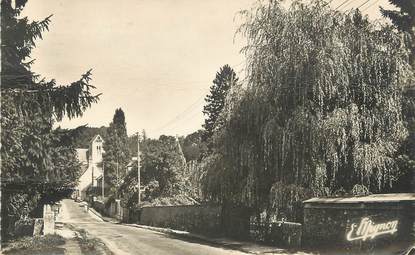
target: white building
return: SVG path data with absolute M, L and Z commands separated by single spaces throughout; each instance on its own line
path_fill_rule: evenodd
M 84 201 L 87 197 L 87 190 L 91 187 L 97 187 L 97 179 L 101 178 L 103 172 L 102 167 L 103 145 L 104 141 L 100 135 L 95 135 L 90 142 L 88 149 L 77 149 L 78 154 L 78 158 L 82 164 L 84 163 L 86 158 L 86 165 L 80 178 L 77 188 L 76 196 L 81 198 Z

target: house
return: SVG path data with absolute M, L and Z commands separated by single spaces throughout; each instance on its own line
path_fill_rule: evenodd
M 88 189 L 98 186 L 98 181 L 101 177 L 103 172 L 102 169 L 103 149 L 103 145 L 104 141 L 100 135 L 95 135 L 90 142 L 88 149 L 77 149 L 79 162 L 84 165 L 85 160 L 86 162 L 86 167 L 84 167 L 83 172 L 79 180 L 79 182 L 75 192 L 77 197 L 84 201 L 87 197 L 87 193 Z

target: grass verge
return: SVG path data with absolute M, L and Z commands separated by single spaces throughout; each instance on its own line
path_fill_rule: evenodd
M 65 253 L 65 249 L 59 246 L 65 245 L 65 241 L 63 237 L 55 234 L 56 235 L 50 235 L 34 237 L 25 237 L 17 239 L 12 241 L 7 244 L 7 249 L 3 253 L 7 255 L 27 255 L 31 254 L 36 255 L 62 255 Z
M 77 240 L 80 246 L 83 255 L 113 255 L 113 253 L 109 249 L 100 239 L 89 236 L 87 232 L 83 229 L 78 229 L 71 225 L 67 225 L 71 230 L 75 231 L 76 235 L 75 239 Z

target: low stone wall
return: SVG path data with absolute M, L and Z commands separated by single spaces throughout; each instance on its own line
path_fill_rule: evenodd
M 108 216 L 108 213 L 105 207 L 105 206 L 104 202 L 97 200 L 95 201 L 93 201 L 92 207 L 98 212 L 102 215 L 107 216 Z
M 211 234 L 216 234 L 221 231 L 220 216 L 221 209 L 219 206 L 197 205 L 191 205 L 189 206 L 169 206 L 147 207 L 142 208 L 141 211 L 140 224 L 158 227 L 163 227 L 188 231 L 196 233 Z
M 97 200 L 96 200 L 92 202 L 92 206 L 93 208 L 104 216 L 115 218 L 123 222 L 129 222 L 129 209 L 127 208 L 123 208 L 119 200 L 116 200 L 106 204 L 104 202 Z
M 261 224 L 251 223 L 250 230 L 250 234 L 251 238 L 255 241 L 259 241 L 263 242 L 267 244 L 274 245 L 280 247 L 286 247 L 290 248 L 294 247 L 297 248 L 301 246 L 302 238 L 302 224 L 298 223 L 277 221 L 272 223 L 263 223 Z
M 276 245 L 280 245 L 284 247 L 299 247 L 301 246 L 302 238 L 302 226 L 300 223 L 286 222 L 277 222 L 272 225 L 269 237 L 269 243 Z

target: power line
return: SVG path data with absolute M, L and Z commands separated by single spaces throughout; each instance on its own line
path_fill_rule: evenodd
M 351 0 L 346 0 L 344 1 L 343 2 L 343 3 L 336 7 L 335 10 L 337 10 L 342 6 Z
M 343 6 L 343 8 L 347 7 L 348 6 L 352 3 L 356 1 L 357 0 L 351 0 L 350 2 Z M 345 8 L 344 11 L 346 10 Z
M 160 127 L 161 128 L 156 129 L 156 131 L 160 131 L 173 124 L 177 121 L 181 119 L 183 119 L 183 117 L 194 111 L 195 107 L 205 96 L 206 95 L 201 95 L 197 100 L 187 107 L 186 106 L 185 110 L 180 113 L 172 119 Z
M 375 0 L 374 2 L 362 10 L 362 12 L 367 10 L 373 6 L 378 2 L 379 2 L 379 0 Z
M 366 0 L 363 4 L 359 5 L 356 9 L 358 9 L 369 2 L 371 0 Z
M 178 127 L 182 127 L 186 122 L 186 124 L 190 121 L 194 119 L 202 113 L 198 110 L 193 113 L 194 114 L 189 115 L 186 117 L 174 123 L 170 126 L 169 127 L 170 129 L 174 129 Z

